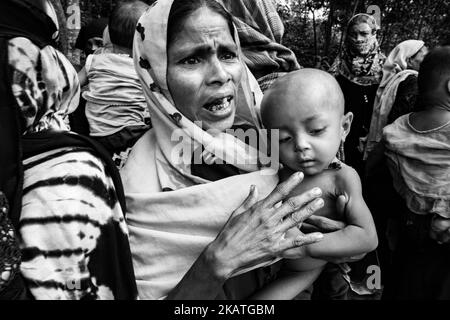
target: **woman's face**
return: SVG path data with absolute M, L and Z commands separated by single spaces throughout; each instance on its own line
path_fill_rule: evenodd
M 423 60 L 428 52 L 428 48 L 425 46 L 423 46 L 416 54 L 408 59 L 408 68 L 414 70 L 419 71 L 420 67 L 421 64 Z
M 374 37 L 372 29 L 369 24 L 364 22 L 365 23 L 354 24 L 350 29 L 348 35 L 353 45 L 355 50 L 359 53 L 363 55 L 370 53 L 372 41 L 371 41 Z
M 242 74 L 242 65 L 239 59 L 237 46 L 233 39 L 227 21 L 220 15 L 207 8 L 201 8 L 188 17 L 184 23 L 182 30 L 168 46 L 168 66 L 167 77 L 168 87 L 177 109 L 185 116 L 192 121 L 201 121 L 201 126 L 205 129 L 214 129 L 222 131 L 233 125 L 236 108 L 237 90 Z

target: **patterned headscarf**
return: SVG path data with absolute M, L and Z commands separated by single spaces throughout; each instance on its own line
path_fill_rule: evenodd
M 166 77 L 167 71 L 167 36 L 167 23 L 172 1 L 163 1 L 156 4 L 146 13 L 142 16 L 137 26 L 133 51 L 136 69 L 143 86 L 159 147 L 160 158 L 158 171 L 160 180 L 163 186 L 175 190 L 187 186 L 207 182 L 203 179 L 190 174 L 191 154 L 173 152 L 177 150 L 196 149 L 202 146 L 205 150 L 203 155 L 204 159 L 212 159 L 221 160 L 233 165 L 244 172 L 256 171 L 260 169 L 258 163 L 258 151 L 232 135 L 224 132 L 216 135 L 212 135 L 195 124 L 183 115 L 176 107 L 169 91 Z M 235 123 L 246 123 L 256 128 L 260 128 L 259 111 L 258 107 L 262 99 L 262 95 L 257 82 L 244 63 L 241 52 L 239 52 L 243 70 L 243 76 L 238 91 Z M 172 134 L 177 130 L 183 135 L 182 146 L 177 138 L 173 142 Z M 240 48 L 236 29 L 234 38 Z
M 373 30 L 378 30 L 378 26 L 374 17 L 367 14 L 357 14 L 350 20 L 347 28 L 345 44 L 341 53 L 336 59 L 329 71 L 333 76 L 341 75 L 343 76 L 353 83 L 363 86 L 367 86 L 380 83 L 382 76 L 382 68 L 385 60 L 385 56 L 381 52 L 375 33 L 363 42 L 359 42 L 349 35 L 349 31 L 354 24 L 355 26 L 354 20 L 363 17 L 367 17 L 369 24 Z
M 244 56 L 245 62 L 251 71 L 259 77 L 265 76 L 272 73 L 279 72 L 290 72 L 300 68 L 294 53 L 288 48 L 281 44 L 284 32 L 284 27 L 281 19 L 272 0 L 219 0 L 224 6 L 233 16 L 236 27 L 240 40 Z
M 9 64 L 12 71 L 12 90 L 25 122 L 25 133 L 36 132 L 49 129 L 56 130 L 69 130 L 67 123 L 67 116 L 77 108 L 79 102 L 80 90 L 78 77 L 76 71 L 64 55 L 51 46 L 46 46 L 41 50 L 28 39 L 19 37 L 9 40 Z

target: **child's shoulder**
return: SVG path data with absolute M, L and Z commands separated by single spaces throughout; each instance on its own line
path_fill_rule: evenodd
M 293 190 L 293 194 L 299 194 L 306 191 L 316 187 L 320 187 L 325 194 L 334 194 L 335 190 L 336 190 L 335 186 L 336 180 L 336 170 L 326 170 L 318 174 L 310 176 L 306 175 L 301 183 Z M 292 173 L 288 170 L 283 170 L 283 169 L 279 171 L 280 181 L 284 181 L 288 179 Z
M 335 182 L 338 187 L 343 190 L 347 190 L 350 188 L 352 189 L 356 187 L 361 189 L 361 180 L 359 175 L 355 169 L 354 168 L 343 163 L 341 163 L 341 167 L 340 169 L 335 171 Z

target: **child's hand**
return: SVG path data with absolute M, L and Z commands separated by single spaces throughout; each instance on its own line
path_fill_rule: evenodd
M 305 246 L 301 246 L 301 247 L 290 249 L 284 252 L 283 257 L 283 258 L 288 259 L 299 259 L 303 258 L 307 256 L 306 248 Z M 288 230 L 285 235 L 285 239 L 295 239 L 299 236 L 304 235 L 304 233 L 297 227 L 295 227 Z
M 445 244 L 450 243 L 450 219 L 441 217 L 442 216 L 436 215 L 432 218 L 430 229 L 430 237 L 434 240 L 435 240 L 440 244 Z

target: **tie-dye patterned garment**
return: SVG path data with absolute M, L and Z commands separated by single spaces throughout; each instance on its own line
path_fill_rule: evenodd
M 126 225 L 122 208 L 118 200 L 114 183 L 101 159 L 89 147 L 63 147 L 24 159 L 24 176 L 22 210 L 17 230 L 22 257 L 21 272 L 32 295 L 37 299 L 133 299 L 137 296 Z M 9 41 L 9 64 L 12 71 L 12 90 L 22 114 L 25 125 L 25 137 L 37 132 L 55 132 L 68 131 L 66 116 L 78 106 L 79 86 L 76 72 L 66 58 L 50 45 L 41 49 L 25 38 L 14 38 Z
M 22 261 L 21 270 L 32 293 L 37 299 L 112 299 L 119 298 L 132 299 L 134 287 L 130 259 L 127 230 L 122 211 L 116 196 L 113 181 L 105 171 L 103 163 L 85 147 L 57 149 L 25 160 L 24 184 L 22 210 L 18 231 L 21 237 Z

